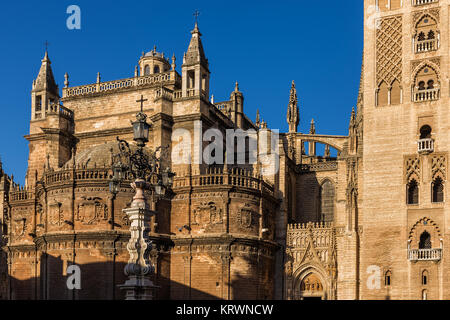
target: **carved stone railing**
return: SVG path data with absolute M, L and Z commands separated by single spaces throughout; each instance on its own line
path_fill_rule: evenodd
M 110 181 L 110 168 L 94 168 L 90 169 L 84 168 L 78 168 L 74 170 L 72 169 L 68 169 L 57 171 L 52 171 L 45 173 L 44 180 L 45 185 L 50 186 L 57 184 L 62 184 L 66 182 L 70 182 L 75 180 L 80 181 Z
M 408 257 L 409 261 L 440 261 L 442 258 L 442 249 L 409 249 L 408 252 Z
M 37 111 L 36 111 L 34 115 L 34 119 L 40 119 L 44 118 L 43 115 L 44 113 L 45 117 L 52 114 L 62 115 L 61 116 L 69 119 L 73 119 L 74 117 L 73 111 L 59 104 L 53 104 L 46 107 L 45 110 Z
M 31 189 L 23 187 L 19 187 L 17 188 L 16 188 L 9 193 L 9 200 L 11 203 L 21 201 L 31 200 L 34 199 L 34 191 Z
M 437 39 L 430 39 L 432 40 L 427 40 L 417 41 L 415 48 L 416 48 L 416 53 L 420 53 L 424 52 L 433 51 L 438 49 L 438 43 Z
M 224 173 L 222 169 L 216 168 L 206 170 L 208 171 L 204 174 L 199 174 L 190 176 L 188 175 L 177 176 L 174 180 L 173 189 L 191 186 L 191 187 L 216 186 L 232 186 L 260 190 L 267 193 L 274 194 L 274 186 L 263 180 L 262 178 L 258 177 L 251 172 L 247 170 L 236 168 L 231 169 L 227 172 Z
M 330 161 L 326 162 L 320 162 L 312 164 L 302 164 L 300 167 L 302 172 L 310 172 L 329 171 L 334 171 L 338 169 L 338 163 L 335 161 Z
M 433 101 L 438 100 L 440 97 L 440 88 L 429 89 L 423 90 L 418 90 L 418 88 L 417 87 L 413 94 L 414 102 L 418 102 Z
M 80 86 L 75 87 L 63 88 L 63 98 L 67 98 L 72 97 L 89 95 L 97 93 L 104 93 L 117 91 L 119 90 L 131 88 L 157 84 L 161 84 L 172 81 L 179 82 L 181 78 L 177 73 L 173 71 L 168 72 L 150 75 L 117 80 L 113 81 L 106 82 L 86 85 Z
M 412 5 L 414 6 L 418 6 L 422 5 L 436 3 L 440 1 L 438 0 L 412 0 Z
M 434 152 L 434 140 L 430 138 L 426 138 L 428 139 L 420 139 L 418 142 L 418 152 L 421 153 L 430 153 Z

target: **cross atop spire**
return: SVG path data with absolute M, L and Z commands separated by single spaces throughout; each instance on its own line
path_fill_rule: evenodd
M 195 18 L 195 22 L 197 25 L 198 21 L 198 18 L 200 14 L 200 11 L 199 10 L 195 10 L 194 14 L 193 15 Z
M 48 47 L 50 43 L 46 40 L 44 44 L 45 46 L 45 51 L 47 52 L 48 51 Z

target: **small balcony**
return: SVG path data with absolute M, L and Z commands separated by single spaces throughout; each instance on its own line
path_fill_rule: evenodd
M 430 138 L 425 138 L 427 139 L 420 139 L 418 142 L 418 153 L 430 153 L 434 152 L 434 140 Z
M 421 53 L 425 52 L 434 51 L 438 49 L 438 43 L 437 39 L 431 39 L 429 40 L 425 40 L 417 41 L 416 43 L 415 50 L 416 48 L 416 53 Z
M 438 0 L 412 0 L 413 4 L 413 6 L 417 6 L 429 4 L 436 3 L 440 1 Z
M 440 88 L 427 89 L 421 90 L 417 87 L 413 93 L 413 98 L 414 102 L 418 102 L 435 101 L 439 99 L 440 97 Z
M 440 261 L 442 257 L 442 249 L 411 249 L 409 250 L 408 251 L 408 257 L 409 261 L 415 262 L 418 261 Z

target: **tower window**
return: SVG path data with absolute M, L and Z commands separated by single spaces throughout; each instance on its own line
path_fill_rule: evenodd
M 155 66 L 154 69 L 154 74 L 156 74 L 160 73 L 160 67 L 159 66 Z
M 386 287 L 390 287 L 392 282 L 392 273 L 391 271 L 387 271 L 385 275 L 385 285 Z
M 431 239 L 431 235 L 426 231 L 425 231 L 420 235 L 419 249 L 431 249 L 432 247 Z
M 427 139 L 431 138 L 432 128 L 430 126 L 426 125 L 420 129 L 420 139 Z
M 144 68 L 144 74 L 145 76 L 150 75 L 150 69 L 149 65 L 146 65 Z
M 428 271 L 426 270 L 424 270 L 422 274 L 422 285 L 424 286 L 428 285 L 429 280 Z
M 444 187 L 442 179 L 439 177 L 437 177 L 434 181 L 432 185 L 432 201 L 435 203 L 439 203 L 444 202 Z
M 412 205 L 417 204 L 418 204 L 419 192 L 418 185 L 415 179 L 411 180 L 407 187 L 407 203 Z
M 35 111 L 41 111 L 42 109 L 42 97 L 40 96 L 36 96 L 35 109 Z

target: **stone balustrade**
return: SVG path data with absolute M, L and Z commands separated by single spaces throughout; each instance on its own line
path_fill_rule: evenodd
M 442 258 L 442 249 L 409 249 L 408 252 L 408 257 L 409 261 L 440 261 Z
M 9 194 L 9 199 L 10 203 L 19 202 L 21 201 L 32 200 L 34 199 L 34 192 L 32 189 L 24 187 L 15 187 Z
M 434 152 L 434 140 L 430 138 L 426 138 L 428 139 L 420 139 L 418 142 L 418 152 L 421 153 L 430 153 Z
M 289 224 L 288 227 L 288 231 L 302 230 L 313 229 L 329 229 L 333 227 L 333 223 L 331 222 L 308 222 L 310 223 L 293 224 Z
M 438 100 L 440 97 L 440 88 L 436 88 L 423 90 L 419 90 L 417 87 L 413 94 L 414 102 L 418 102 L 433 101 Z
M 412 0 L 412 2 L 413 6 L 417 6 L 429 4 L 436 3 L 440 1 L 438 0 Z
M 99 83 L 67 88 L 63 88 L 63 98 L 67 98 L 81 96 L 92 95 L 90 94 L 112 92 L 124 89 L 133 88 L 150 85 L 158 84 L 162 84 L 173 81 L 177 82 L 181 82 L 181 78 L 177 73 L 173 71 L 168 72 L 150 75 L 130 78 L 106 82 L 99 82 Z
M 416 53 L 420 53 L 424 52 L 433 51 L 438 49 L 438 43 L 436 39 L 429 39 L 431 40 L 427 40 L 417 41 L 416 46 Z
M 232 186 L 264 191 L 262 192 L 273 194 L 274 192 L 274 186 L 265 181 L 261 178 L 254 175 L 251 171 L 237 168 L 230 169 L 228 172 L 223 172 L 223 169 L 219 168 L 212 168 L 207 170 L 207 172 L 203 174 L 196 174 L 191 176 L 187 175 L 177 176 L 174 180 L 173 188 L 175 189 L 185 187 L 220 186 Z
M 45 173 L 44 178 L 44 182 L 46 186 L 59 185 L 63 183 L 75 180 L 80 181 L 87 180 L 93 180 L 110 181 L 110 168 L 94 168 L 90 169 L 84 168 L 78 168 L 76 169 L 66 169 L 58 171 L 50 171 Z

